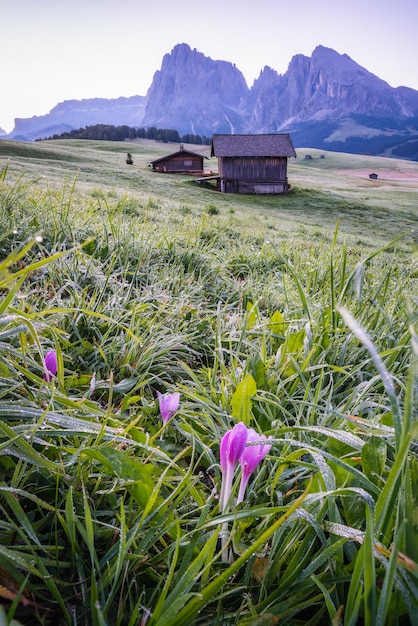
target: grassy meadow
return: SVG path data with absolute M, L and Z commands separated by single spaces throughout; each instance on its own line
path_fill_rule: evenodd
M 146 163 L 179 148 L 149 141 L 121 143 L 74 140 L 24 143 L 1 140 L 0 145 L 0 625 L 153 626 L 271 626 L 278 624 L 313 626 L 413 626 L 418 623 L 418 334 L 418 162 L 299 149 L 288 167 L 292 193 L 286 196 L 219 195 L 211 184 L 197 185 L 193 177 L 153 173 Z M 226 507 L 219 500 L 226 469 L 221 464 L 220 439 L 241 422 L 270 440 L 271 448 L 252 473 L 242 502 L 237 502 L 240 468 L 238 463 Z M 180 405 L 170 420 L 162 419 L 158 395 L 180 393 Z M 46 376 L 45 355 L 54 350 L 57 360 L 57 376 Z M 204 167 L 216 171 L 217 161 L 209 158 Z M 207 155 L 209 147 L 189 146 Z M 135 164 L 124 163 L 129 151 Z

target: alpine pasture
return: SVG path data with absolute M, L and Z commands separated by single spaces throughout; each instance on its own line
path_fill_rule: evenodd
M 285 196 L 247 196 L 218 194 L 210 183 L 198 185 L 193 177 L 153 173 L 146 163 L 175 150 L 176 146 L 151 142 L 121 143 L 66 140 L 23 143 L 2 140 L 0 152 L 0 623 L 20 625 L 134 626 L 385 625 L 418 624 L 418 421 L 417 404 L 418 162 L 299 149 L 288 170 L 292 193 Z M 247 466 L 252 472 L 239 487 Z M 216 172 L 215 159 L 204 163 Z M 256 459 L 250 447 L 263 449 Z M 189 146 L 208 155 L 207 147 Z

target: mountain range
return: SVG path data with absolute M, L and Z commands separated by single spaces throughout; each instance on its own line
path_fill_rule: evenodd
M 30 118 L 16 118 L 14 130 L 5 137 L 12 139 L 26 141 L 33 141 L 40 138 L 44 138 L 90 125 L 100 124 L 119 125 L 123 124 L 134 127 L 140 126 L 144 116 L 146 99 L 144 96 L 134 96 L 130 97 L 121 97 L 113 99 L 98 98 L 78 100 L 68 100 L 58 104 L 47 114 L 40 116 L 34 116 Z
M 164 55 L 160 70 L 156 71 L 146 95 L 112 99 L 71 100 L 60 103 L 46 115 L 15 120 L 15 129 L 5 137 L 29 141 L 62 132 L 99 123 L 140 127 L 174 128 L 181 134 L 189 133 L 210 136 L 214 133 L 290 133 L 295 147 L 309 147 L 355 153 L 359 152 L 418 160 L 418 91 L 407 87 L 393 87 L 358 64 L 347 55 L 323 46 L 316 47 L 311 56 L 295 55 L 291 60 L 287 70 L 282 76 L 269 66 L 265 66 L 250 88 L 241 72 L 233 63 L 213 59 L 183 43 L 175 46 L 171 52 Z

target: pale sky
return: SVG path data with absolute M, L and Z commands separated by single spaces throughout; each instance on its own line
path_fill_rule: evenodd
M 394 87 L 402 85 L 418 90 L 418 0 L 211 0 L 198 2 L 176 0 L 0 0 L 0 127 L 8 133 L 14 128 L 14 119 L 46 114 L 57 104 L 65 100 L 99 97 L 108 98 L 146 94 L 155 72 L 160 69 L 163 56 L 179 43 L 186 43 L 212 59 L 234 62 L 250 86 L 267 64 L 281 74 L 285 73 L 294 54 L 310 56 L 317 45 L 322 45 L 347 54 L 355 61 Z

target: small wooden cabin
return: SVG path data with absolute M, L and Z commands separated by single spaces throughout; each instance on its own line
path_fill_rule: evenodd
M 287 176 L 288 157 L 296 157 L 296 152 L 289 134 L 250 134 L 236 135 L 214 134 L 212 140 L 211 156 L 218 157 L 218 187 L 221 192 L 228 193 L 263 194 L 285 194 L 289 192 L 290 187 Z
M 171 173 L 192 173 L 197 174 L 202 173 L 204 169 L 203 164 L 203 160 L 209 158 L 205 156 L 185 149 L 181 143 L 180 150 L 173 153 L 150 162 L 151 167 L 152 165 L 153 171 Z

